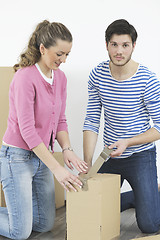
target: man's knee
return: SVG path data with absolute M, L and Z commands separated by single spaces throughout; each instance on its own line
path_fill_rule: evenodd
M 150 223 L 146 221 L 144 222 L 145 221 L 141 222 L 138 222 L 138 226 L 140 230 L 144 233 L 150 234 L 155 233 L 159 230 L 159 225 L 158 224 Z

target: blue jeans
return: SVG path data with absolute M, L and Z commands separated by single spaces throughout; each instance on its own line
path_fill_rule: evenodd
M 2 146 L 0 153 L 0 177 L 3 188 L 6 203 L 6 207 L 0 207 L 0 235 L 13 239 L 27 239 L 30 235 L 32 231 L 43 232 L 50 231 L 53 227 L 55 216 L 55 205 L 54 182 L 53 175 L 49 169 L 45 165 L 32 151 L 12 147 Z
M 101 173 L 106 173 L 121 174 L 121 186 L 123 183 L 124 179 L 126 179 L 130 185 L 133 190 L 125 193 L 121 193 L 121 212 L 131 207 L 135 207 L 137 223 L 141 231 L 145 233 L 153 233 L 158 231 L 160 227 L 160 196 L 158 190 L 157 176 L 156 157 L 156 151 L 155 147 L 152 149 L 137 153 L 135 153 L 131 156 L 127 158 L 120 159 L 116 158 L 111 158 L 106 162 L 102 166 L 99 171 Z

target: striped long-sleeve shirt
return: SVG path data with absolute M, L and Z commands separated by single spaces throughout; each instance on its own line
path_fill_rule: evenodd
M 104 136 L 103 134 L 104 145 L 109 145 L 120 139 L 130 138 L 146 131 L 151 128 L 150 119 L 152 119 L 154 128 L 160 132 L 160 83 L 155 74 L 151 72 L 148 68 L 140 64 L 136 73 L 131 78 L 121 81 L 119 81 L 113 78 L 110 72 L 109 65 L 109 61 L 105 61 L 92 70 L 89 77 L 88 90 L 89 97 L 86 116 L 83 130 L 88 130 L 99 133 L 100 121 L 102 106 L 104 109 Z M 128 147 L 120 157 L 128 157 L 134 153 L 149 149 L 153 147 L 155 143 L 149 143 Z

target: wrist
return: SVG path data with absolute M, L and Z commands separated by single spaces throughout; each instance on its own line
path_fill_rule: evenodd
M 72 151 L 74 150 L 70 147 L 66 147 L 62 149 L 62 153 L 64 153 L 66 151 Z
M 55 161 L 54 165 L 51 165 L 53 166 L 49 169 L 53 172 L 53 175 L 57 170 L 58 169 L 62 167 L 59 163 L 59 161 L 58 163 L 56 159 L 56 163 Z
M 127 147 L 129 147 L 133 145 L 133 141 L 132 138 L 128 138 L 127 140 L 126 138 L 126 143 Z

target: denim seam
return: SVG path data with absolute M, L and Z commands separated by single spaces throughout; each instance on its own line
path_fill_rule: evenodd
M 37 206 L 38 212 L 36 216 L 37 217 L 38 215 L 39 220 L 38 218 L 38 223 L 36 223 L 36 225 L 34 227 L 38 226 L 40 223 L 40 213 L 39 204 L 39 200 L 37 192 L 37 187 L 35 185 L 35 190 L 37 201 Z
M 37 174 L 41 167 L 41 162 L 39 158 L 37 157 L 39 161 L 39 165 L 36 172 L 35 171 L 35 176 Z
M 38 223 L 36 223 L 34 227 L 38 226 L 40 224 L 40 220 L 41 218 L 39 206 L 40 206 L 39 201 L 38 195 L 37 192 L 37 187 L 35 184 L 35 192 L 37 200 L 37 206 L 38 212 L 36 218 L 38 215 Z M 35 176 L 41 167 L 41 162 L 39 158 L 38 157 L 37 155 L 36 157 L 39 161 L 39 165 L 36 172 L 35 172 L 34 176 Z
M 12 189 L 14 189 L 14 186 L 13 175 L 11 167 L 11 162 L 12 161 L 8 160 L 9 164 L 9 168 L 11 176 L 12 176 L 11 179 L 12 185 Z M 16 213 L 16 215 L 18 215 L 16 203 L 15 191 L 12 191 L 13 195 L 14 202 L 16 207 L 15 209 Z M 9 229 L 10 235 L 12 235 L 10 230 L 10 226 L 9 224 Z M 18 235 L 18 231 L 15 231 L 17 235 Z M 16 224 L 17 227 L 19 224 Z M 8 156 L 7 157 L 8 159 Z
M 149 152 L 149 157 L 150 157 L 149 164 L 150 165 L 150 175 L 152 176 L 150 178 L 152 182 L 152 184 L 151 185 L 153 186 L 153 178 L 152 177 L 153 176 L 153 163 L 152 163 L 152 156 L 151 155 L 153 154 L 151 152 Z M 156 221 L 154 222 L 154 225 L 159 225 L 158 221 Z M 157 164 L 155 163 L 155 164 Z M 156 174 L 157 175 L 157 173 Z M 154 219 L 154 220 L 156 220 Z

